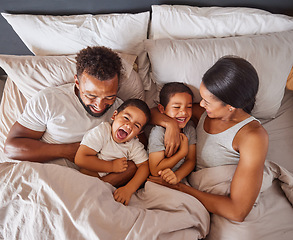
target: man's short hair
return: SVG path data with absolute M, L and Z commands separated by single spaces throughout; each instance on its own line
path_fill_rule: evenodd
M 116 74 L 120 77 L 122 67 L 122 63 L 120 58 L 117 53 L 110 49 L 102 46 L 96 46 L 94 47 L 88 47 L 82 50 L 77 54 L 76 59 L 76 68 L 77 76 L 80 77 L 84 72 L 99 79 L 101 81 L 108 80 L 114 78 Z

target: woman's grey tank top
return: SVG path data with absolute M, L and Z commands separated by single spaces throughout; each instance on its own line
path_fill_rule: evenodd
M 250 117 L 222 132 L 217 134 L 211 134 L 207 133 L 204 129 L 204 123 L 207 115 L 205 111 L 199 120 L 198 125 L 196 130 L 197 136 L 197 169 L 199 169 L 218 166 L 232 164 L 238 164 L 239 159 L 240 155 L 237 151 L 234 150 L 232 145 L 234 137 L 241 128 L 245 125 L 254 120 L 259 121 L 252 116 Z

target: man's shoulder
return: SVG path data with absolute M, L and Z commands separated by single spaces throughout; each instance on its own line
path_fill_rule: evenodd
M 73 92 L 73 87 L 74 83 L 70 83 L 66 84 L 58 86 L 53 86 L 47 87 L 38 92 L 39 93 L 35 96 L 46 96 L 55 95 L 53 96 L 60 94 L 65 94 L 63 93 L 72 94 Z

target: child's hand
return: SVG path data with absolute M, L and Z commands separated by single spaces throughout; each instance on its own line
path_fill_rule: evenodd
M 183 156 L 182 158 L 186 156 L 188 153 L 188 139 L 186 135 L 182 133 L 180 133 L 180 149 L 179 149 Z
M 126 186 L 122 186 L 124 187 L 121 187 L 115 190 L 113 194 L 114 198 L 116 201 L 121 203 L 127 206 L 132 195 L 132 192 L 130 191 L 129 190 Z
M 124 156 L 123 158 L 116 159 L 112 161 L 112 172 L 122 172 L 126 171 L 126 170 L 128 166 L 127 160 Z
M 174 185 L 178 183 L 179 181 L 179 180 L 174 172 L 169 168 L 163 170 L 158 172 L 158 173 L 164 181 L 165 181 L 170 184 Z

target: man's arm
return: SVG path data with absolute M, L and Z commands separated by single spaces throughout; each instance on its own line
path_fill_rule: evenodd
M 151 119 L 150 123 L 154 125 L 158 125 L 164 127 L 166 130 L 164 140 L 165 149 L 165 153 L 166 157 L 170 157 L 176 152 L 180 145 L 180 130 L 178 125 L 176 121 L 168 116 L 159 112 L 159 111 L 156 107 L 151 109 Z
M 79 143 L 63 144 L 51 144 L 40 141 L 41 137 L 43 136 L 44 132 L 34 131 L 23 126 L 17 122 L 15 122 L 10 131 L 7 137 L 4 147 L 4 151 L 7 157 L 14 159 L 23 161 L 40 162 L 45 162 L 53 160 L 60 158 L 65 158 L 71 161 L 73 161 L 77 150 L 79 146 Z

